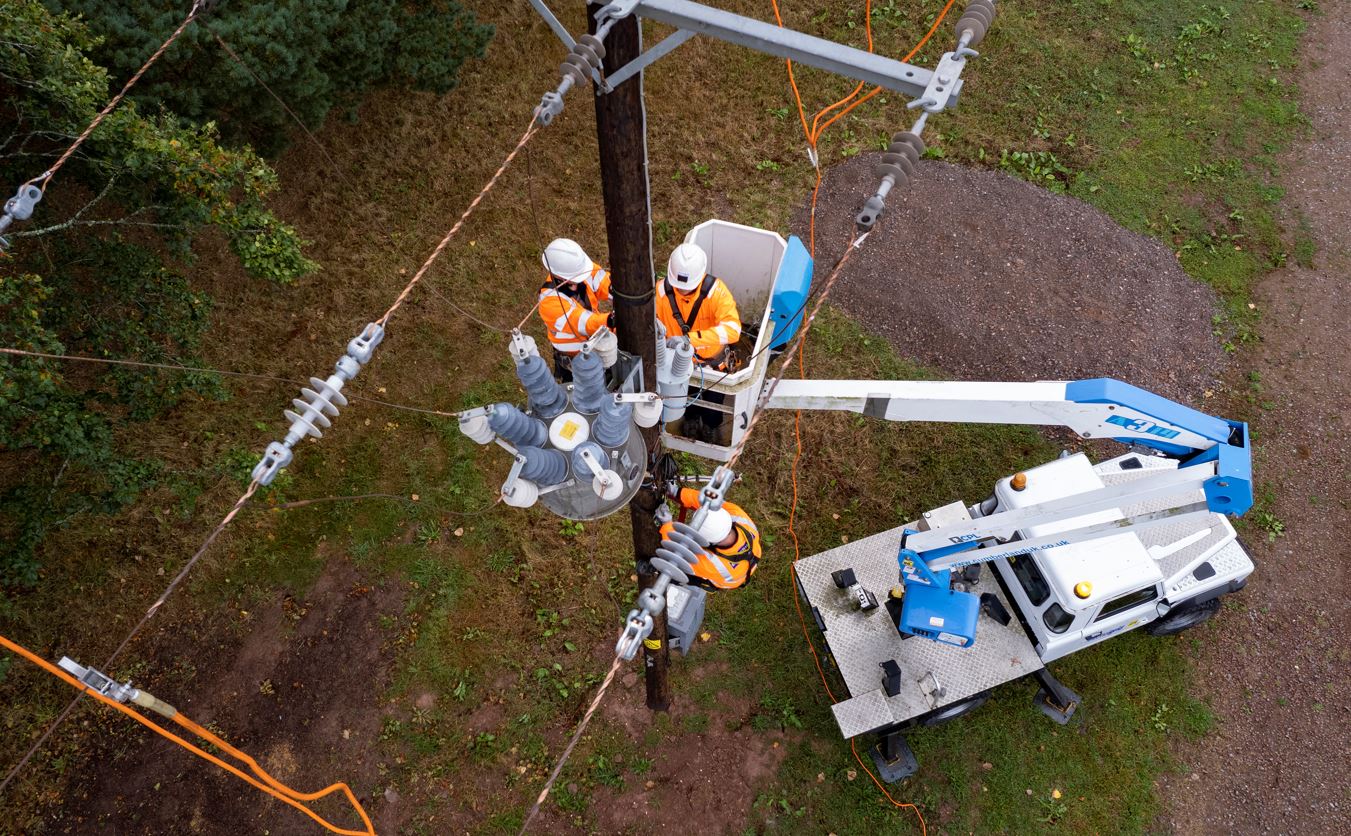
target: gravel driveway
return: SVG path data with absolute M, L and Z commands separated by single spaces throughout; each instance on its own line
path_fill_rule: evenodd
M 1144 386 L 1171 398 L 1194 402 L 1213 382 L 1225 359 L 1213 336 L 1211 318 L 1218 310 L 1213 292 L 1190 279 L 1178 265 L 1174 253 L 1158 241 L 1126 231 L 1105 214 L 1077 200 L 1055 194 L 1004 174 L 925 160 L 909 186 L 895 194 L 882 221 L 851 262 L 833 294 L 833 302 L 869 328 L 891 339 L 901 353 L 961 379 L 1040 380 L 1114 377 Z M 818 276 L 837 258 L 852 231 L 852 215 L 877 185 L 871 170 L 878 155 L 867 154 L 828 169 L 817 206 Z M 804 209 L 794 220 L 793 231 L 807 241 L 807 215 Z

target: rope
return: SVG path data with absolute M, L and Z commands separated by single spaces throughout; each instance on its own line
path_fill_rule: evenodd
M 524 820 L 518 835 L 524 834 L 543 804 L 575 747 L 597 709 L 621 664 L 621 658 L 617 655 L 577 728 L 551 773 L 545 785 Z
M 79 136 L 61 155 L 53 165 L 41 174 L 23 184 L 23 186 L 38 184 L 43 194 L 55 175 L 101 123 L 122 100 L 146 72 L 182 34 L 198 15 L 199 3 L 195 1 L 189 13 L 173 32 L 125 84 L 121 90 L 94 118 Z
M 87 693 L 196 755 L 231 773 L 263 792 L 303 812 L 330 832 L 344 836 L 375 836 L 374 827 L 368 815 L 347 784 L 339 782 L 313 793 L 304 793 L 291 789 L 271 776 L 254 759 L 177 711 L 171 717 L 180 726 L 246 764 L 262 782 L 178 736 L 126 705 L 94 691 L 71 675 L 0 634 L 0 645 L 13 652 L 77 689 L 80 697 Z M 338 827 L 320 816 L 300 802 L 314 801 L 338 791 L 342 792 L 363 821 L 366 830 L 351 830 Z
M 816 256 L 815 239 L 816 206 L 822 181 L 822 174 L 816 150 L 819 139 L 826 129 L 854 109 L 878 94 L 882 89 L 879 85 L 861 98 L 850 102 L 863 88 L 862 82 L 846 97 L 816 113 L 808 129 L 801 96 L 795 80 L 791 60 L 786 60 L 787 74 L 796 102 L 804 134 L 811 149 L 815 175 L 809 215 L 809 244 L 812 257 Z M 801 435 L 801 410 L 796 410 L 794 420 L 795 452 L 791 468 L 792 501 L 788 521 L 788 530 L 794 545 L 795 557 L 790 566 L 790 580 L 797 589 L 795 562 L 801 558 L 801 542 L 795 527 L 799 495 L 798 473 L 803 451 Z M 861 243 L 861 239 L 855 238 L 832 272 L 811 314 L 796 341 L 796 352 L 800 377 L 805 377 L 805 335 L 850 254 Z M 922 811 L 913 803 L 896 801 L 858 753 L 855 740 L 850 739 L 850 749 L 857 763 L 894 807 L 912 810 L 919 819 L 922 834 L 927 834 L 927 826 Z M 832 703 L 836 701 L 818 654 L 812 641 L 798 595 L 794 594 L 793 598 L 803 636 L 826 692 Z M 956 0 L 948 1 L 930 28 L 916 45 L 901 61 L 908 62 L 926 45 L 947 15 Z M 871 27 L 871 0 L 867 0 L 865 8 L 865 27 L 869 52 L 874 51 Z M 772 381 L 762 401 L 766 401 L 786 371 L 794 352 L 790 350 L 778 376 Z M 759 415 L 762 404 L 757 405 L 757 410 L 733 458 L 737 458 Z M 783 24 L 777 0 L 771 0 L 779 27 Z M 821 117 L 842 106 L 842 110 L 821 124 Z

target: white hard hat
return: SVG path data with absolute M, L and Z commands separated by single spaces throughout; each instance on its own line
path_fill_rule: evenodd
M 703 249 L 695 244 L 685 243 L 676 247 L 668 261 L 667 279 L 674 288 L 683 292 L 694 291 L 707 275 L 708 258 Z
M 708 541 L 709 545 L 715 546 L 725 540 L 732 531 L 733 521 L 730 513 L 723 509 L 708 511 L 703 523 L 697 531 Z
M 574 282 L 583 280 L 590 275 L 593 262 L 580 245 L 571 239 L 557 237 L 546 247 L 542 255 L 542 262 L 549 273 L 561 279 Z

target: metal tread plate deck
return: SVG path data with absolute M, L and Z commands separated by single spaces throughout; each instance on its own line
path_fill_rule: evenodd
M 884 601 L 888 590 L 900 582 L 897 555 L 903 530 L 910 524 L 871 536 L 795 562 L 800 591 L 809 605 L 816 609 L 825 628 L 824 637 L 852 698 L 831 707 L 844 736 L 848 738 L 900 723 L 1043 668 L 1041 660 L 1015 617 L 1005 626 L 981 613 L 974 645 L 964 649 L 920 638 L 902 639 L 883 606 L 863 613 L 831 579 L 832 571 L 852 567 L 860 584 Z M 882 689 L 882 662 L 895 659 L 902 671 L 901 692 L 889 698 Z M 991 570 L 986 569 L 973 592 L 993 592 L 1011 614 L 1015 611 L 995 582 Z M 930 673 L 946 690 L 935 702 L 930 696 L 933 686 Z

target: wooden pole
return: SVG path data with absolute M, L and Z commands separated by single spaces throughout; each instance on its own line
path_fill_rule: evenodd
M 645 386 L 652 392 L 656 386 L 654 284 L 645 118 L 642 86 L 643 74 L 639 72 L 610 93 L 596 96 L 597 133 L 617 336 L 620 349 L 641 358 Z M 653 515 L 663 500 L 659 490 L 644 489 L 630 503 L 632 531 L 639 590 L 651 586 L 658 577 L 649 563 L 660 543 L 660 534 Z M 645 678 L 647 706 L 654 711 L 667 711 L 670 705 L 669 661 L 665 612 L 655 618 L 654 627 L 644 646 Z M 607 76 L 638 56 L 641 50 L 640 23 L 632 14 L 616 23 L 606 37 L 603 70 Z M 660 451 L 660 425 L 641 430 L 652 462 Z M 594 14 L 603 4 L 587 3 L 588 30 L 594 34 L 597 25 Z

